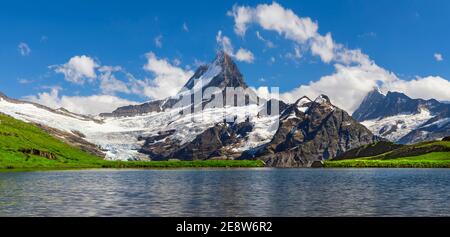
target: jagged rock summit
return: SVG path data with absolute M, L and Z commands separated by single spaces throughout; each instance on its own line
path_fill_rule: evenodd
M 248 86 L 245 82 L 243 76 L 239 70 L 237 66 L 229 55 L 223 51 L 219 51 L 217 54 L 215 59 L 209 64 L 200 66 L 196 71 L 192 77 L 187 81 L 183 88 L 188 90 L 203 89 L 203 90 L 209 87 L 216 87 L 222 89 L 229 87 L 237 87 L 248 88 Z M 179 94 L 186 90 L 182 89 Z
M 274 135 L 270 142 L 256 149 L 250 150 L 243 154 L 242 159 L 263 159 L 269 166 L 282 167 L 307 167 L 316 166 L 325 160 L 330 159 L 348 150 L 367 144 L 369 144 L 382 139 L 374 135 L 366 128 L 351 117 L 348 113 L 332 104 L 329 98 L 325 95 L 321 95 L 313 101 L 307 97 L 303 97 L 295 103 L 288 106 L 282 114 L 280 120 L 278 129 Z

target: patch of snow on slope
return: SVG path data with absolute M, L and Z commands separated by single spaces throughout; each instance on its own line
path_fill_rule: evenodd
M 301 98 L 297 103 L 297 106 L 298 110 L 304 113 L 306 113 L 306 111 L 307 111 L 309 107 L 304 105 L 311 102 L 313 102 L 309 99 L 310 98 L 305 97 Z
M 422 127 L 426 127 L 437 126 L 439 128 L 441 128 L 445 126 L 450 123 L 450 118 L 445 118 L 441 119 L 430 124 L 428 124 Z
M 306 113 L 309 108 L 310 107 L 304 106 L 306 107 L 298 107 L 298 110 L 304 113 Z
M 297 118 L 297 116 L 295 110 L 292 110 L 289 115 L 290 116 L 288 116 L 285 118 L 283 119 L 286 120 Z
M 406 135 L 413 130 L 418 128 L 427 121 L 433 117 L 429 111 L 425 109 L 421 109 L 420 113 L 416 114 L 405 114 L 397 115 L 380 119 L 367 120 L 362 122 L 361 123 L 374 133 L 374 134 L 385 138 L 391 141 L 397 141 L 401 138 Z
M 327 99 L 322 95 L 319 96 L 313 101 L 319 104 L 326 103 L 327 101 Z
M 202 88 L 206 88 L 211 81 L 217 76 L 219 75 L 222 70 L 222 68 L 218 62 L 214 62 L 213 64 L 208 65 L 208 69 L 197 79 L 195 79 L 194 83 L 195 83 L 191 90 L 184 89 L 177 94 L 176 97 L 184 95 L 192 94 L 202 89 Z
M 271 116 L 269 117 L 262 117 L 257 119 L 253 121 L 254 123 L 254 127 L 252 131 L 248 135 L 247 139 L 242 146 L 238 148 L 239 151 L 243 151 L 255 148 L 266 143 L 270 142 L 272 138 L 276 132 L 278 128 L 279 122 L 279 116 Z
M 193 86 L 194 92 L 201 89 L 209 84 L 213 78 L 217 76 L 222 71 L 222 67 L 217 63 L 214 63 L 208 67 L 208 69 L 197 81 L 197 83 Z

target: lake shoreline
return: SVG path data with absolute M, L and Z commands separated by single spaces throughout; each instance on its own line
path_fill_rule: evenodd
M 366 161 L 356 160 L 344 160 L 342 161 L 326 161 L 323 167 L 314 168 L 308 167 L 294 167 L 290 168 L 270 167 L 265 166 L 262 161 L 254 161 L 250 163 L 238 161 L 228 161 L 217 163 L 214 165 L 209 164 L 205 161 L 175 161 L 180 164 L 175 164 L 171 161 L 155 161 L 154 165 L 152 161 L 148 162 L 143 162 L 137 165 L 132 164 L 128 165 L 102 166 L 91 166 L 81 167 L 77 166 L 71 167 L 22 167 L 6 168 L 0 167 L 0 173 L 15 172 L 64 171 L 91 170 L 116 170 L 120 171 L 125 170 L 146 170 L 195 169 L 201 170 L 204 169 L 240 169 L 263 168 L 286 169 L 367 169 L 442 169 L 442 168 L 446 169 L 450 168 L 450 164 L 416 163 L 407 162 L 403 163 L 393 162 L 383 162 L 375 161 L 371 163 Z M 171 164 L 164 164 L 164 162 L 170 162 Z M 119 162 L 122 163 L 132 163 L 130 162 Z M 132 162 L 136 164 L 140 162 Z
M 215 160 L 193 161 L 113 161 L 101 160 L 100 162 L 91 164 L 76 164 L 68 165 L 54 164 L 47 166 L 28 164 L 11 164 L 0 166 L 0 172 L 9 172 L 32 171 L 70 170 L 79 170 L 102 169 L 116 169 L 120 170 L 133 169 L 173 169 L 196 168 L 261 168 L 265 167 L 264 162 L 259 160 Z
M 450 162 L 446 161 L 422 161 L 400 160 L 368 160 L 356 159 L 354 160 L 327 161 L 324 164 L 324 168 L 420 168 L 450 168 Z

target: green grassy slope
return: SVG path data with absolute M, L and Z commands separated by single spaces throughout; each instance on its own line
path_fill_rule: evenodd
M 34 125 L 23 122 L 2 114 L 0 114 L 0 170 L 21 169 L 60 169 L 83 168 L 159 168 L 182 167 L 260 167 L 264 164 L 260 161 L 220 161 L 216 160 L 202 161 L 171 161 L 149 162 L 130 162 L 106 161 L 62 142 L 53 137 Z
M 412 145 L 407 145 L 379 155 L 354 159 L 334 160 L 326 161 L 324 165 L 327 167 L 400 167 L 435 168 L 450 168 L 450 141 L 432 141 L 430 142 L 424 142 Z

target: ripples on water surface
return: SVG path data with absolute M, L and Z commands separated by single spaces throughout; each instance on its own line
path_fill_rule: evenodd
M 430 216 L 450 216 L 450 170 L 446 169 L 192 169 L 179 169 L 177 170 L 97 170 L 0 173 L 0 216 Z

